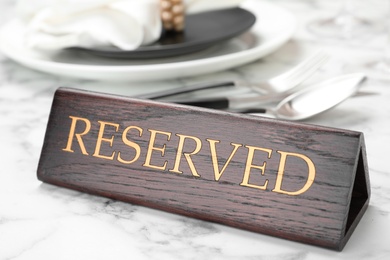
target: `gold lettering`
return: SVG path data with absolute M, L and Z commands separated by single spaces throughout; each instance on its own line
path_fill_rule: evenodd
M 136 153 L 133 159 L 127 161 L 121 158 L 121 152 L 118 152 L 118 156 L 117 158 L 119 162 L 126 164 L 130 164 L 136 161 L 137 161 L 140 156 L 141 149 L 139 145 L 129 140 L 127 137 L 128 132 L 132 129 L 134 129 L 138 130 L 140 138 L 142 135 L 143 129 L 139 127 L 135 126 L 129 126 L 123 131 L 122 135 L 122 139 L 123 143 L 130 147 L 132 147 L 135 151 Z
M 280 159 L 274 188 L 272 192 L 293 196 L 301 195 L 310 189 L 314 182 L 316 175 L 315 163 L 306 155 L 292 152 L 277 151 L 280 155 Z M 210 148 L 211 161 L 214 173 L 214 180 L 219 181 L 237 153 L 238 149 L 244 146 L 248 150 L 242 182 L 238 185 L 262 190 L 266 190 L 269 184 L 268 178 L 264 177 L 267 163 L 265 159 L 261 165 L 255 162 L 255 155 L 259 152 L 264 152 L 269 160 L 274 150 L 259 147 L 234 143 L 230 143 L 232 149 L 226 161 L 220 165 L 218 159 L 217 146 L 222 141 L 206 138 Z M 108 160 L 114 160 L 115 156 L 118 162 L 125 164 L 130 164 L 136 162 L 141 157 L 141 146 L 128 137 L 131 131 L 137 132 L 140 138 L 143 134 L 143 129 L 138 126 L 129 126 L 125 128 L 121 135 L 122 141 L 125 146 L 134 149 L 134 156 L 130 149 L 127 156 L 125 152 L 112 150 L 113 151 L 102 150 L 103 143 L 108 143 L 109 147 L 113 149 L 115 134 L 119 132 L 120 124 L 101 121 L 97 121 L 100 125 L 97 136 L 95 149 L 92 156 Z M 167 170 L 168 160 L 164 160 L 167 144 L 171 139 L 173 133 L 158 130 L 148 129 L 150 133 L 150 138 L 143 166 L 163 171 Z M 180 168 L 182 159 L 184 157 L 193 176 L 197 177 L 201 177 L 198 172 L 193 160 L 194 155 L 196 155 L 202 150 L 202 142 L 199 137 L 181 134 L 175 134 L 179 139 L 173 168 L 168 171 L 180 174 L 184 173 Z M 76 141 L 83 155 L 89 155 L 84 143 L 83 138 L 91 131 L 91 121 L 86 118 L 72 116 L 68 116 L 71 120 L 66 147 L 62 151 L 74 153 L 73 144 Z M 305 162 L 307 166 L 307 178 L 299 190 L 286 190 L 282 188 L 283 180 L 286 176 L 287 163 L 287 159 L 292 157 Z M 252 182 L 256 182 L 256 184 L 250 182 L 252 171 L 259 170 L 261 175 L 258 177 L 263 184 L 261 185 L 257 184 L 258 180 L 252 175 Z M 193 142 L 195 146 L 192 151 L 187 152 L 184 146 L 190 144 L 187 142 Z M 152 164 L 152 156 L 157 156 L 158 152 L 162 158 L 154 158 L 157 163 Z M 166 141 L 159 147 L 156 142 L 162 138 Z M 107 131 L 108 127 L 112 128 L 109 137 Z
M 74 152 L 73 148 L 72 150 L 73 137 L 76 136 L 77 141 L 80 147 L 82 154 L 87 155 L 88 155 L 88 152 L 87 152 L 83 141 L 81 136 L 83 136 L 89 132 L 91 127 L 91 123 L 88 119 L 79 117 L 70 116 L 68 117 L 72 119 L 72 121 L 68 137 L 67 145 L 66 148 L 62 149 L 63 151 L 70 152 Z M 81 133 L 75 133 L 75 132 L 77 121 L 83 121 L 85 124 L 85 128 L 83 132 Z
M 316 173 L 315 166 L 311 159 L 306 156 L 302 154 L 277 151 L 277 152 L 281 154 L 281 156 L 277 177 L 275 187 L 272 191 L 275 192 L 294 196 L 299 195 L 305 192 L 310 188 L 314 181 Z M 308 177 L 306 182 L 302 189 L 301 189 L 297 191 L 288 191 L 282 190 L 281 185 L 282 187 L 282 181 L 284 174 L 286 161 L 288 156 L 292 156 L 297 157 L 305 161 L 308 166 Z
M 197 154 L 201 149 L 202 145 L 201 141 L 199 138 L 192 136 L 177 134 L 175 135 L 179 137 L 179 142 L 177 150 L 176 158 L 174 168 L 170 170 L 169 171 L 177 173 L 183 173 L 183 172 L 179 170 L 180 163 L 181 159 L 181 156 L 184 154 L 193 176 L 200 177 L 200 176 L 197 172 L 192 160 L 191 155 Z M 195 141 L 196 145 L 196 146 L 193 152 L 187 153 L 183 153 L 183 149 L 185 141 L 185 139 L 191 139 Z
M 152 168 L 160 170 L 165 170 L 166 168 L 167 162 L 166 160 L 162 166 L 152 165 L 151 164 L 151 160 L 152 152 L 155 151 L 160 151 L 162 156 L 164 156 L 165 152 L 166 145 L 165 144 L 160 148 L 154 146 L 156 138 L 156 135 L 159 134 L 167 136 L 167 141 L 169 141 L 172 133 L 168 132 L 161 131 L 149 129 L 148 131 L 152 134 L 151 135 L 149 143 L 146 157 L 145 162 L 143 165 L 143 166 Z
M 222 171 L 219 171 L 218 162 L 218 158 L 216 148 L 216 144 L 219 143 L 220 143 L 220 141 L 211 139 L 205 139 L 209 142 L 210 146 L 210 149 L 213 167 L 214 171 L 214 175 L 215 181 L 219 181 L 223 173 L 232 159 L 239 147 L 242 147 L 242 144 L 231 143 L 232 147 L 233 145 L 234 147 L 229 157 L 226 161 L 221 170 Z
M 100 127 L 96 144 L 95 150 L 93 156 L 96 157 L 104 159 L 113 160 L 114 156 L 115 156 L 115 152 L 112 152 L 110 156 L 101 155 L 100 152 L 102 141 L 107 142 L 111 145 L 109 146 L 112 147 L 114 138 L 114 135 L 113 135 L 109 138 L 103 138 L 104 132 L 106 125 L 115 127 L 115 132 L 117 132 L 119 127 L 119 124 L 111 123 L 102 121 L 98 121 L 100 125 Z
M 243 178 L 242 183 L 240 183 L 241 186 L 245 186 L 258 189 L 265 190 L 267 187 L 268 183 L 268 179 L 266 179 L 265 184 L 261 186 L 249 183 L 250 173 L 251 169 L 254 168 L 258 169 L 261 171 L 261 175 L 264 175 L 265 168 L 266 166 L 266 162 L 264 161 L 262 165 L 252 165 L 254 154 L 256 150 L 266 152 L 268 155 L 268 159 L 272 158 L 271 157 L 272 150 L 263 148 L 245 145 L 246 148 L 248 148 L 248 156 L 247 158 L 246 165 Z

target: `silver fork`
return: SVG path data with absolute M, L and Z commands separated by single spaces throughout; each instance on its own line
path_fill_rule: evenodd
M 329 59 L 329 55 L 321 51 L 306 59 L 291 69 L 273 78 L 257 83 L 251 83 L 243 81 L 226 81 L 207 83 L 203 83 L 165 90 L 135 96 L 138 98 L 149 99 L 155 99 L 177 95 L 196 91 L 221 87 L 247 87 L 259 93 L 276 93 L 285 92 L 295 87 L 309 77 L 316 71 Z

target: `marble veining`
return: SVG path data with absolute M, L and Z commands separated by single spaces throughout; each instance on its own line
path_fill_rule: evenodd
M 298 17 L 298 27 L 292 39 L 276 52 L 258 61 L 226 71 L 202 76 L 156 82 L 133 83 L 99 82 L 65 78 L 38 72 L 24 67 L 8 59 L 0 53 L 0 234 L 0 259 L 209 259 L 278 259 L 289 260 L 312 259 L 390 259 L 390 173 L 388 165 L 390 138 L 390 77 L 378 77 L 370 74 L 362 89 L 366 95 L 351 98 L 332 110 L 306 121 L 308 123 L 360 131 L 364 132 L 370 173 L 372 194 L 369 208 L 343 251 L 337 252 L 284 240 L 172 214 L 61 188 L 42 183 L 36 179 L 36 171 L 54 91 L 60 86 L 66 86 L 117 94 L 132 95 L 169 87 L 178 87 L 197 82 L 224 79 L 242 79 L 254 81 L 275 75 L 295 64 L 305 56 L 319 49 L 323 49 L 332 55 L 331 61 L 314 76 L 308 83 L 347 72 L 365 70 L 368 63 L 379 60 L 384 53 L 385 33 L 377 33 L 367 38 L 354 41 L 335 41 L 317 38 L 306 30 L 306 24 L 311 20 L 321 16 L 335 14 L 341 1 L 268 0 L 293 12 Z M 371 16 L 378 21 L 384 21 L 384 0 L 357 1 L 356 11 Z M 1 1 L 0 6 L 0 25 L 13 18 L 15 1 Z

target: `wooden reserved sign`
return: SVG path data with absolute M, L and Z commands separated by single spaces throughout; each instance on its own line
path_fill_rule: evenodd
M 265 234 L 332 249 L 339 250 L 343 248 L 368 206 L 370 190 L 363 133 L 302 124 L 207 109 L 142 100 L 65 88 L 59 88 L 55 94 L 38 169 L 38 177 L 41 181 L 81 191 L 171 212 Z

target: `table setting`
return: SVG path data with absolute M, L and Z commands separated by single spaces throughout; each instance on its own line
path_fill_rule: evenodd
M 201 0 L 90 0 L 79 3 L 72 0 L 37 1 L 19 0 L 0 3 L 0 114 L 2 119 L 0 193 L 0 259 L 307 259 L 387 259 L 390 255 L 388 244 L 390 237 L 390 186 L 389 171 L 385 165 L 390 138 L 389 103 L 390 66 L 388 48 L 390 2 L 383 0 L 366 1 L 248 0 L 211 1 Z M 238 121 L 209 130 L 217 136 L 234 136 L 235 126 L 244 133 L 251 130 L 252 121 L 269 128 L 269 137 L 290 124 L 293 133 L 285 145 L 305 150 L 320 149 L 321 141 L 313 144 L 307 129 L 324 129 L 331 132 L 362 133 L 364 138 L 357 154 L 356 167 L 365 169 L 366 179 L 359 177 L 355 181 L 366 181 L 368 200 L 348 241 L 339 252 L 318 246 L 303 239 L 290 239 L 287 235 L 269 236 L 270 232 L 253 232 L 243 224 L 231 225 L 205 217 L 194 217 L 179 210 L 167 210 L 134 200 L 122 200 L 105 192 L 83 192 L 68 185 L 56 185 L 56 180 L 45 182 L 42 158 L 51 153 L 44 151 L 58 140 L 49 139 L 50 129 L 63 129 L 55 117 L 65 116 L 53 112 L 62 95 L 61 89 L 80 94 L 80 109 L 72 100 L 71 111 L 94 110 L 106 117 L 126 100 L 135 102 L 134 109 L 146 117 L 135 119 L 149 127 L 136 126 L 141 139 L 149 132 L 166 133 L 163 126 L 175 129 L 169 122 L 158 126 L 152 125 L 165 117 L 159 115 L 166 109 L 179 116 L 184 129 L 192 129 L 210 143 L 206 125 L 202 125 L 202 116 L 209 123 L 214 116 Z M 89 130 L 85 115 L 85 131 L 74 135 L 84 155 L 82 138 Z M 81 101 L 84 93 L 98 98 L 87 107 Z M 194 168 L 192 160 L 200 147 L 189 154 L 184 153 L 192 173 Z M 351 150 L 353 145 L 331 144 L 331 137 L 323 145 Z M 320 158 L 331 158 L 337 167 L 337 158 L 330 152 L 323 151 Z M 108 94 L 107 107 L 97 101 Z M 108 146 L 109 141 L 99 132 L 100 142 Z M 149 148 L 164 155 L 165 151 L 149 144 Z M 107 168 L 102 164 L 96 167 L 102 175 Z M 330 201 L 317 199 L 317 205 L 324 205 Z M 198 123 L 191 119 L 197 114 L 201 115 Z M 112 121 L 122 116 L 119 109 Z M 265 200 L 275 195 L 263 194 Z M 200 140 L 188 134 L 187 139 Z M 302 126 L 301 133 L 293 130 Z M 98 147 L 93 156 L 99 157 Z M 179 138 L 187 133 L 177 132 Z M 238 149 L 239 145 L 229 140 Z

